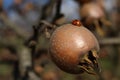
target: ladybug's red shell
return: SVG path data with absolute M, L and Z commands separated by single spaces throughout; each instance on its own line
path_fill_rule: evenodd
M 71 73 L 79 73 L 83 72 L 76 66 L 79 64 L 79 61 L 82 56 L 83 55 L 87 53 L 92 49 L 95 49 L 97 51 L 99 50 L 99 46 L 97 41 L 93 34 L 87 29 L 85 27 L 81 26 L 80 27 L 70 24 L 66 24 L 62 26 L 61 26 L 54 31 L 51 37 L 50 42 L 49 50 L 51 58 L 56 65 L 61 69 L 64 71 Z

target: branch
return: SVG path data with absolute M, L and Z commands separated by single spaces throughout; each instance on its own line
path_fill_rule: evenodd
M 20 28 L 21 27 L 17 25 L 10 21 L 6 16 L 1 14 L 0 17 L 1 19 L 2 17 L 3 22 L 4 20 L 5 25 L 9 26 L 10 28 L 14 30 L 17 34 L 18 35 L 22 37 L 22 38 L 26 38 L 28 35 L 24 30 Z
M 56 21 L 57 20 L 63 17 L 64 16 L 61 12 L 61 10 L 62 0 L 57 0 L 56 8 L 56 12 L 52 22 L 55 24 L 57 23 L 55 23 Z
M 57 26 L 55 25 L 54 25 L 44 20 L 41 20 L 40 23 L 42 23 L 48 27 L 49 28 L 55 28 Z
M 30 48 L 31 52 L 30 51 L 31 55 L 30 53 L 31 61 L 32 65 L 26 69 L 25 75 L 24 76 L 22 80 L 28 80 L 30 78 L 29 74 L 31 71 L 32 69 L 32 73 L 37 77 L 38 76 L 35 70 L 34 71 L 35 64 L 34 63 L 36 51 L 36 48 L 38 41 L 39 36 L 47 29 L 49 28 L 54 29 L 55 26 L 54 26 L 46 21 L 40 21 L 39 24 L 38 24 L 34 26 L 33 27 L 33 34 L 25 43 L 26 46 Z M 36 79 L 35 77 L 34 79 Z
M 42 10 L 42 14 L 40 18 L 40 20 L 44 20 L 48 18 L 48 17 L 52 15 L 54 5 L 56 1 L 57 0 L 50 0 L 50 2 L 43 7 Z
M 61 14 L 61 12 L 60 14 L 61 8 L 62 0 L 57 0 L 56 11 L 55 17 L 56 16 L 57 16 Z
M 99 40 L 99 43 L 102 45 L 114 45 L 112 44 L 120 45 L 120 38 L 118 37 L 114 38 L 107 38 Z

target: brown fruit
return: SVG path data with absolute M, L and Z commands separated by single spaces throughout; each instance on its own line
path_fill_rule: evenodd
M 103 26 L 111 26 L 111 23 L 106 19 L 104 11 L 102 7 L 95 2 L 89 2 L 91 3 L 87 3 L 82 6 L 81 5 L 80 11 L 80 15 L 82 19 L 82 21 L 85 26 L 86 27 L 91 30 L 97 32 L 97 34 L 101 36 L 102 37 L 104 37 L 106 35 L 106 31 L 104 30 Z
M 97 4 L 93 2 L 85 4 L 80 8 L 80 16 L 83 17 L 90 17 L 96 19 L 98 19 L 105 16 L 105 14 L 102 8 Z
M 93 59 L 94 57 L 96 62 L 97 54 L 96 54 L 99 50 L 99 46 L 98 42 L 93 34 L 87 29 L 84 26 L 80 25 L 79 27 L 76 25 L 70 24 L 66 24 L 64 25 L 63 25 L 56 29 L 53 33 L 51 37 L 50 42 L 49 51 L 51 58 L 56 65 L 61 69 L 66 72 L 71 73 L 75 73 L 73 74 L 79 73 L 83 73 L 85 71 L 89 73 L 91 73 L 88 71 L 94 68 L 92 67 L 91 69 L 91 65 L 93 66 L 98 64 L 96 63 L 95 65 Z

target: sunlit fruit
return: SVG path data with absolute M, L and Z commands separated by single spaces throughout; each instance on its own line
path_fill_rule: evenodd
M 80 21 L 78 23 L 78 20 L 75 20 L 71 23 L 73 24 L 65 24 L 56 29 L 53 33 L 50 40 L 49 51 L 52 61 L 62 70 L 66 72 L 75 74 L 82 73 L 86 71 L 86 72 L 90 73 L 92 73 L 88 71 L 92 70 L 96 70 L 94 69 L 96 66 L 98 67 L 97 59 L 98 57 L 99 45 L 97 40 L 93 34 L 87 29 L 84 27 Z

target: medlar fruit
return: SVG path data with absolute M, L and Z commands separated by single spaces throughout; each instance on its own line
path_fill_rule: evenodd
M 75 20 L 71 23 L 73 24 L 65 24 L 56 29 L 53 33 L 50 40 L 49 51 L 52 61 L 61 69 L 66 72 L 75 74 L 79 74 L 85 72 L 92 74 L 94 72 L 91 72 L 96 70 L 99 71 L 99 68 L 97 60 L 98 57 L 99 45 L 97 40 L 93 34 L 81 24 L 81 22 L 77 20 Z

